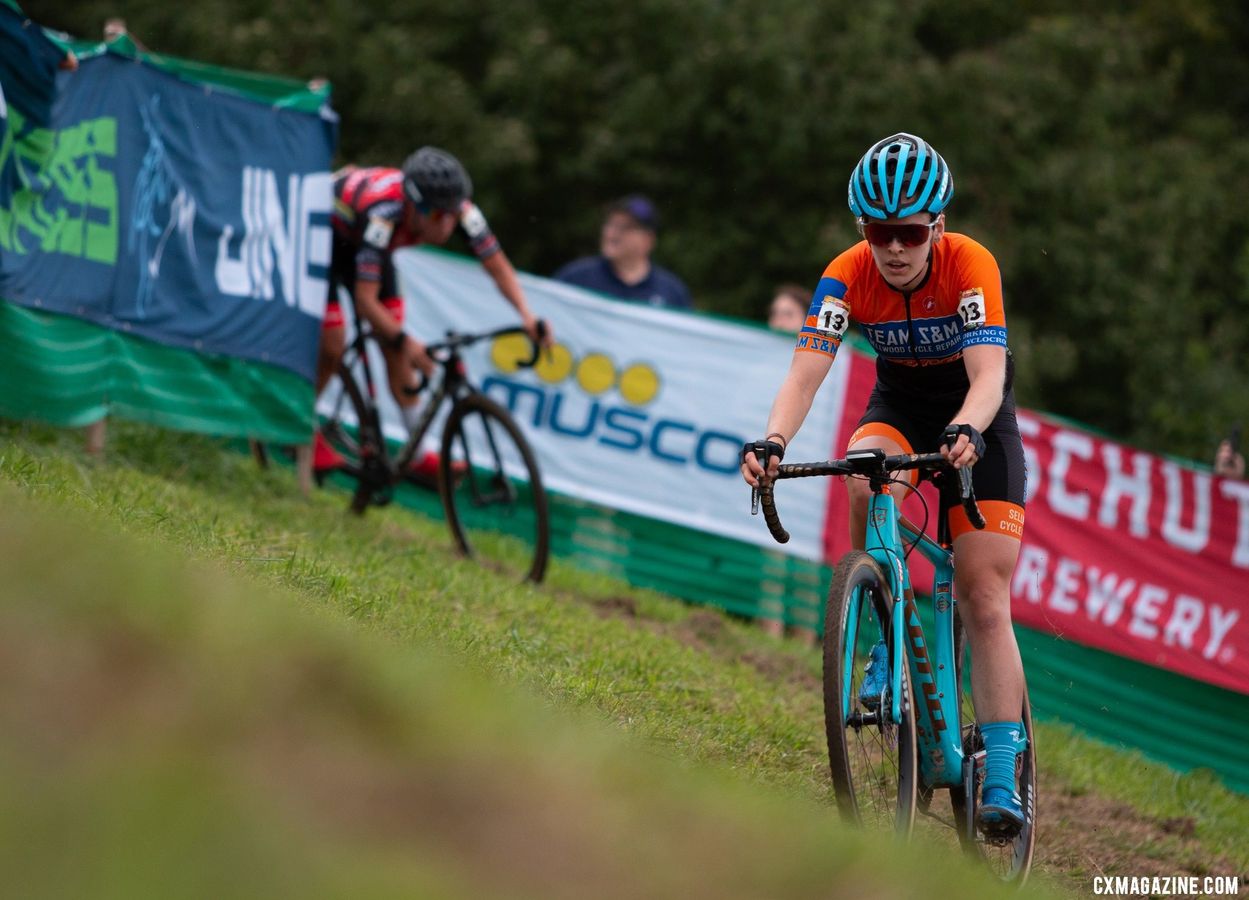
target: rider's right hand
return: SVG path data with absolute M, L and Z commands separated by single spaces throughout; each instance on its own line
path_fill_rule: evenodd
M 434 360 L 429 356 L 423 343 L 410 335 L 406 335 L 401 351 L 407 364 L 413 368 L 420 370 L 426 377 L 430 377 L 434 374 L 435 366 Z
M 765 474 L 764 464 L 759 460 L 761 454 L 767 459 L 767 478 L 772 479 L 776 477 L 778 467 L 784 455 L 785 446 L 777 441 L 767 440 L 746 443 L 743 447 L 741 470 L 744 480 L 753 488 L 759 486 L 759 478 Z

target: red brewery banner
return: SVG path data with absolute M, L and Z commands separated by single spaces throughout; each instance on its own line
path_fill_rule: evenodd
M 1012 611 L 1017 622 L 1230 689 L 1249 692 L 1249 482 L 1221 478 L 1096 436 L 1043 415 L 1022 411 L 1018 417 L 1028 463 L 1028 497 L 1024 542 L 1012 584 Z
M 1249 481 L 1224 478 L 1096 436 L 1086 430 L 1035 412 L 1021 410 L 1018 415 L 1029 470 L 1025 533 L 1011 589 L 1013 618 L 1020 624 L 1232 690 L 1249 692 Z M 874 376 L 873 359 L 855 352 L 840 361 L 853 365 L 841 431 L 831 455 L 840 456 L 866 402 Z M 828 559 L 835 562 L 848 548 L 845 487 L 834 478 L 830 485 L 825 545 Z M 916 568 L 916 586 L 927 592 L 932 571 L 925 564 Z M 908 516 L 919 521 L 924 509 L 912 498 L 903 507 Z

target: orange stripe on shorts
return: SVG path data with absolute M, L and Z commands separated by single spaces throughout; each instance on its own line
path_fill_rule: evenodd
M 1018 504 L 1007 501 L 993 500 L 980 500 L 978 505 L 986 521 L 986 526 L 982 533 L 991 534 L 1000 534 L 1018 540 L 1022 539 L 1025 515 L 1023 507 Z M 958 506 L 950 510 L 949 515 L 951 538 L 956 539 L 963 534 L 975 531 L 962 507 Z
M 862 425 L 852 434 L 848 442 L 848 446 L 852 446 L 857 442 L 867 437 L 876 436 L 883 437 L 893 441 L 901 447 L 903 453 L 909 454 L 914 452 L 909 442 L 902 433 L 892 426 L 882 422 L 870 422 Z
M 847 447 L 853 447 L 856 442 L 869 437 L 882 437 L 892 441 L 899 445 L 902 453 L 909 454 L 914 452 L 907 438 L 898 430 L 892 426 L 882 422 L 870 422 L 862 425 L 851 435 Z M 894 474 L 906 479 L 913 488 L 918 485 L 918 472 L 913 470 Z

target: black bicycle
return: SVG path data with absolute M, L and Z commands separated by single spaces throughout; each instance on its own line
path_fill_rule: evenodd
M 341 470 L 356 480 L 350 510 L 361 515 L 369 506 L 390 503 L 395 487 L 402 482 L 438 491 L 455 543 L 462 554 L 488 562 L 491 567 L 519 580 L 542 581 L 549 557 L 549 516 L 547 499 L 534 452 L 507 410 L 478 390 L 469 380 L 461 351 L 481 341 L 526 332 L 515 326 L 477 334 L 447 333 L 445 339 L 426 348 L 438 366 L 433 378 L 422 378 L 411 394 L 427 394 L 419 422 L 402 445 L 387 443 L 375 398 L 377 386 L 365 353 L 373 332 L 361 327 L 345 353 L 338 372 L 343 386 L 333 409 L 320 428 L 325 439 L 346 461 Z M 449 407 L 442 429 L 437 473 L 432 479 L 413 471 L 412 462 L 445 407 Z M 530 340 L 531 355 L 518 363 L 526 368 L 535 364 L 541 349 Z

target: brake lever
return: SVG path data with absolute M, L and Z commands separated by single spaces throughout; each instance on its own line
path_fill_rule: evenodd
M 987 523 L 974 497 L 972 467 L 966 466 L 957 470 L 959 474 L 960 484 L 960 492 L 962 504 L 970 522 L 978 531 L 985 528 Z
M 759 489 L 757 484 L 751 487 L 751 516 L 757 516 L 759 511 Z M 764 468 L 764 475 L 766 475 L 766 451 L 755 450 L 755 454 L 756 458 Z

